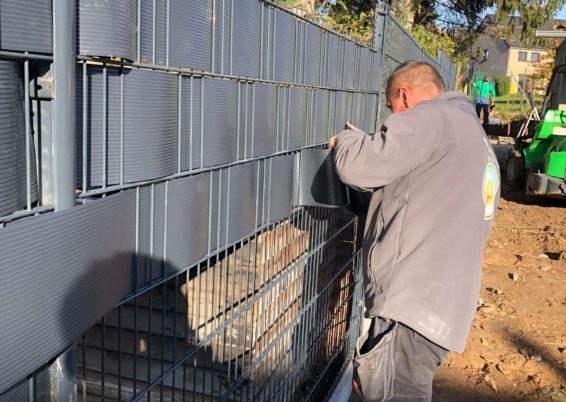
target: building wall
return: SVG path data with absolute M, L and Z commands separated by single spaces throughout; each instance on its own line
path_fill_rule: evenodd
M 508 53 L 507 76 L 511 77 L 510 90 L 511 95 L 519 91 L 519 83 L 524 75 L 527 77 L 534 74 L 537 65 L 546 57 L 548 53 L 546 50 L 538 49 L 514 48 L 510 48 Z M 531 62 L 533 53 L 539 53 L 539 62 Z M 519 60 L 520 53 L 526 54 L 526 60 Z

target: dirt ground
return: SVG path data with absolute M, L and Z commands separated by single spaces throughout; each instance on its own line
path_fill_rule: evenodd
M 483 274 L 480 298 L 465 354 L 450 354 L 447 360 L 439 369 L 435 378 L 433 402 L 464 401 L 566 401 L 566 203 L 542 201 L 528 206 L 522 198 L 520 191 L 510 189 L 504 186 L 494 226 L 484 252 Z

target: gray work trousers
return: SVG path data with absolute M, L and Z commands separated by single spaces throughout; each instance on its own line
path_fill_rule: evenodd
M 448 354 L 447 350 L 433 343 L 408 327 L 402 324 L 378 318 L 374 318 L 368 333 L 358 339 L 354 361 L 353 391 L 353 396 L 349 401 L 399 401 L 430 402 L 432 395 L 432 381 L 436 369 L 445 359 Z

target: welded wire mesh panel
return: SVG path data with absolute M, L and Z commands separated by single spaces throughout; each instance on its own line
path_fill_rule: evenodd
M 82 338 L 79 356 L 80 375 L 78 383 L 80 394 L 112 400 L 144 399 L 155 400 L 236 400 L 240 401 L 303 400 L 320 400 L 328 391 L 320 383 L 326 384 L 338 375 L 349 353 L 349 339 L 358 324 L 350 319 L 357 309 L 352 302 L 359 273 L 359 256 L 355 242 L 356 221 L 346 209 L 298 209 L 289 218 L 268 226 L 216 253 L 180 274 L 155 284 L 149 289 L 140 288 L 128 301 L 108 314 Z

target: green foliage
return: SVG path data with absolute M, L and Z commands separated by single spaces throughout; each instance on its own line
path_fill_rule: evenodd
M 330 15 L 324 18 L 325 25 L 326 25 L 355 39 L 367 43 L 371 43 L 373 37 L 374 23 L 374 14 L 373 10 L 366 12 L 363 11 L 358 14 L 353 14 L 346 11 L 348 10 L 346 4 L 342 1 L 338 0 L 337 2 L 341 7 L 331 10 Z
M 510 77 L 504 76 L 498 76 L 493 78 L 494 84 L 495 82 L 495 87 L 496 93 L 498 96 L 507 95 L 509 94 L 510 82 Z
M 454 39 L 445 30 L 441 30 L 435 27 L 431 29 L 421 25 L 413 25 L 407 27 L 413 36 L 424 48 L 426 52 L 430 54 L 433 58 L 437 57 L 439 50 L 443 50 L 448 57 L 459 67 L 462 67 L 467 62 L 468 58 L 458 52 L 458 45 Z
M 566 4 L 566 0 L 482 0 L 488 2 L 490 2 L 497 6 L 496 17 L 500 20 L 509 20 L 509 27 L 512 32 L 516 28 L 509 18 L 510 16 L 518 14 L 520 22 L 521 32 L 521 37 L 534 39 L 536 29 L 543 25 L 546 20 L 552 19 L 557 12 Z

